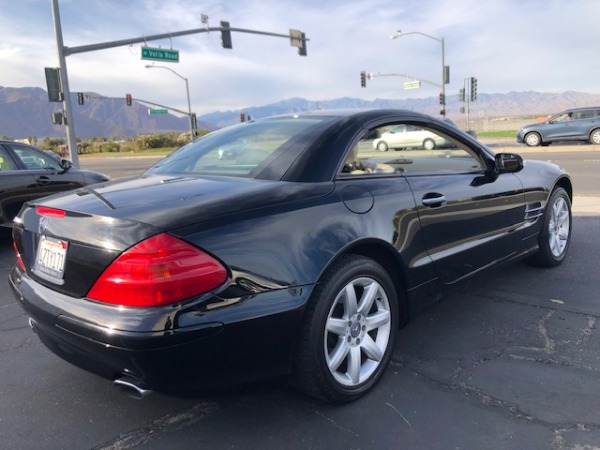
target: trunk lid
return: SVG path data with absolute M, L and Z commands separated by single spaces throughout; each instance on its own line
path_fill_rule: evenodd
M 293 200 L 313 198 L 327 194 L 333 187 L 332 183 L 311 184 L 224 177 L 182 177 L 155 175 L 88 186 L 71 192 L 57 195 L 26 204 L 15 222 L 14 233 L 15 243 L 29 275 L 45 286 L 74 297 L 84 297 L 97 279 L 113 260 L 126 249 L 153 235 L 197 224 L 199 229 L 215 220 L 238 220 L 240 215 L 270 206 L 289 205 Z M 63 270 L 50 274 L 39 270 L 40 252 L 56 248 L 61 258 L 61 246 L 65 249 Z M 35 209 L 40 206 L 66 212 L 63 217 L 40 215 Z

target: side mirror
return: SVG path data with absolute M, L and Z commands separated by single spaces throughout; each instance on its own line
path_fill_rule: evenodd
M 496 171 L 499 173 L 508 172 L 512 173 L 517 172 L 523 169 L 524 163 L 523 158 L 519 155 L 511 153 L 499 153 L 495 155 Z
M 72 162 L 70 160 L 62 159 L 60 163 L 61 166 L 65 171 L 69 169 L 73 166 Z

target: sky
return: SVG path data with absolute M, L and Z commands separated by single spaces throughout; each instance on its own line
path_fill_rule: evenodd
M 64 46 L 75 47 L 207 27 L 201 21 L 202 14 L 208 16 L 208 27 L 218 27 L 221 21 L 229 21 L 231 27 L 288 35 L 291 28 L 303 31 L 307 39 L 307 56 L 300 56 L 287 38 L 232 32 L 233 49 L 222 49 L 219 31 L 145 42 L 147 46 L 179 50 L 180 63 L 154 63 L 172 70 L 144 68 L 153 62 L 141 60 L 141 43 L 70 55 L 65 59 L 71 92 L 92 92 L 111 97 L 125 97 L 126 92 L 137 98 L 187 111 L 187 98 L 184 79 L 188 80 L 192 111 L 200 114 L 259 106 L 298 97 L 316 101 L 343 97 L 399 99 L 437 97 L 440 92 L 443 38 L 445 64 L 450 67 L 450 82 L 446 87 L 447 95 L 457 94 L 470 76 L 478 79 L 478 93 L 506 93 L 516 91 L 600 93 L 600 60 L 596 53 L 600 44 L 600 0 L 220 0 L 58 0 Z M 51 0 L 0 0 L 0 87 L 46 87 L 44 67 L 59 67 Z M 402 89 L 405 82 L 415 80 L 405 74 L 432 82 L 417 89 Z M 360 71 L 384 75 L 368 80 L 366 89 L 360 86 Z M 399 30 L 406 35 L 393 39 L 389 38 Z

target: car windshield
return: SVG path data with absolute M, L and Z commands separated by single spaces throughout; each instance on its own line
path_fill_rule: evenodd
M 552 117 L 549 121 L 551 123 L 561 122 L 568 121 L 572 120 L 572 112 L 564 112 L 556 115 Z
M 282 118 L 252 122 L 248 122 L 213 132 L 181 148 L 164 159 L 148 170 L 145 174 L 222 175 L 244 177 L 252 177 L 274 159 L 278 153 L 283 152 L 291 143 L 322 123 L 325 118 L 315 118 L 288 117 Z

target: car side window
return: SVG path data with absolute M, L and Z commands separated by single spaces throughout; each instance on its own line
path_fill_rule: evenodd
M 28 169 L 45 169 L 62 170 L 59 161 L 51 156 L 35 150 L 29 147 L 15 144 L 10 144 L 13 150 L 26 167 Z
M 595 117 L 596 115 L 594 110 L 583 110 L 585 111 L 580 111 L 575 113 L 575 115 L 574 119 L 577 120 L 591 119 Z
M 6 150 L 1 146 L 0 147 L 0 171 L 6 171 L 17 170 L 17 168 L 12 159 Z
M 443 174 L 480 172 L 485 169 L 485 165 L 477 154 L 465 144 L 452 137 L 430 127 L 412 124 L 390 124 L 369 130 L 353 147 L 349 152 L 342 171 L 342 176 L 347 176 L 400 173 L 405 175 L 438 173 Z M 399 129 L 406 130 L 400 134 Z

